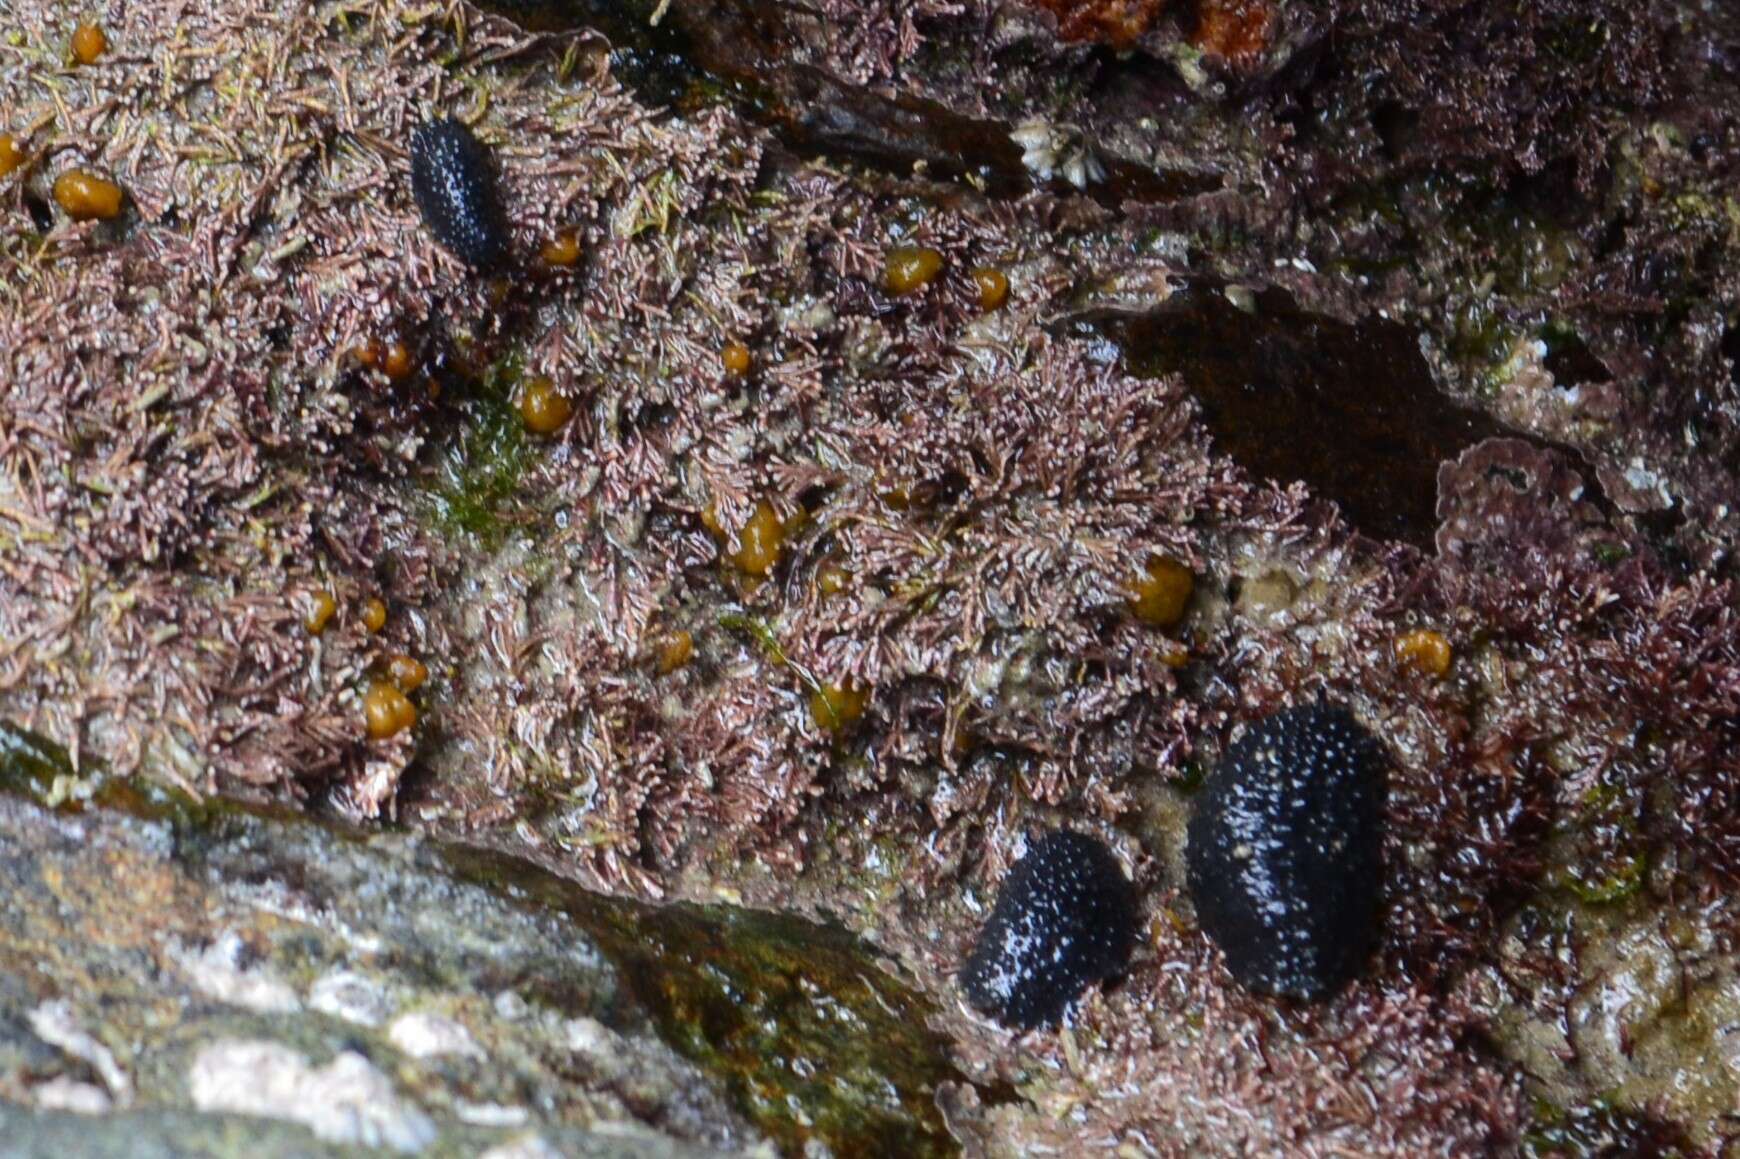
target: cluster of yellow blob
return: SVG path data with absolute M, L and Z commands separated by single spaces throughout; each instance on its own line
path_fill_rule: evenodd
M 0 179 L 6 178 L 22 166 L 26 157 L 23 147 L 15 135 L 8 133 L 0 133 Z
M 564 269 L 574 267 L 583 255 L 579 234 L 571 230 L 556 234 L 542 245 L 539 252 L 540 259 L 545 266 L 556 269 Z
M 1182 622 L 1194 590 L 1194 575 L 1188 567 L 1171 557 L 1156 555 L 1147 560 L 1143 574 L 1129 585 L 1128 602 L 1131 614 L 1143 624 L 1162 629 L 1170 629 Z
M 428 677 L 427 667 L 418 659 L 402 653 L 393 653 L 384 657 L 377 667 L 381 675 L 371 682 L 364 696 L 364 712 L 367 729 L 371 739 L 386 739 L 414 725 L 417 719 L 417 710 L 407 695 L 423 685 Z
M 386 739 L 416 724 L 417 710 L 408 697 L 427 681 L 429 673 L 424 662 L 404 653 L 388 653 L 375 666 L 376 675 L 370 682 L 363 696 L 364 719 L 368 735 L 374 739 Z M 305 597 L 303 625 L 311 635 L 322 636 L 338 611 L 338 601 L 329 590 L 316 590 Z M 369 597 L 359 606 L 358 619 L 371 635 L 380 633 L 388 623 L 388 608 L 380 597 Z
M 391 382 L 402 382 L 410 378 L 418 369 L 419 361 L 411 346 L 399 338 L 384 341 L 370 338 L 350 349 L 350 356 L 357 365 L 365 369 L 378 370 Z
M 106 33 L 100 25 L 89 22 L 79 24 L 72 35 L 70 44 L 72 59 L 80 65 L 92 65 L 107 52 L 109 45 Z
M 737 341 L 729 341 L 721 348 L 721 362 L 723 369 L 728 376 L 739 378 L 747 375 L 752 365 L 752 355 L 747 346 Z
M 67 216 L 77 222 L 108 221 L 119 217 L 124 209 L 126 197 L 124 189 L 111 179 L 76 166 L 57 175 L 51 190 L 53 198 Z M 70 58 L 75 64 L 87 66 L 96 63 L 109 49 L 108 39 L 103 27 L 86 21 L 76 27 L 70 39 Z M 29 157 L 23 143 L 14 133 L 0 133 L 0 180 L 22 169 Z
M 848 682 L 843 684 L 830 683 L 821 685 L 814 690 L 809 699 L 809 712 L 815 727 L 830 733 L 837 734 L 847 731 L 860 721 L 868 705 L 870 691 Z
M 916 293 L 932 283 L 942 272 L 946 264 L 943 255 L 936 248 L 917 246 L 897 246 L 888 250 L 884 259 L 883 285 L 886 292 L 895 297 L 903 297 Z M 991 266 L 981 266 L 970 271 L 981 311 L 989 313 L 1003 307 L 1010 293 L 1010 280 L 1003 271 Z
M 743 527 L 732 538 L 719 521 L 716 512 L 710 508 L 702 513 L 702 522 L 725 547 L 722 558 L 742 576 L 755 580 L 765 579 L 775 569 L 782 558 L 789 538 L 802 524 L 804 518 L 801 512 L 788 520 L 782 519 L 771 503 L 763 500 L 758 503 Z
M 364 714 L 368 735 L 373 739 L 387 739 L 413 726 L 417 719 L 416 708 L 402 690 L 386 680 L 376 680 L 371 683 L 364 696 Z
M 70 169 L 60 174 L 53 183 L 52 192 L 55 200 L 73 221 L 111 220 L 119 216 L 124 206 L 125 195 L 123 189 L 112 181 L 82 169 Z
M 337 610 L 337 602 L 331 592 L 322 590 L 313 593 L 309 598 L 307 610 L 303 621 L 305 629 L 312 635 L 319 636 L 323 633 Z
M 899 246 L 890 249 L 885 256 L 884 287 L 892 296 L 907 296 L 929 285 L 941 272 L 945 263 L 942 254 L 932 247 Z
M 377 597 L 371 597 L 364 603 L 361 616 L 365 628 L 372 634 L 380 632 L 386 624 L 388 612 L 385 603 Z
M 693 635 L 689 630 L 676 630 L 663 638 L 659 643 L 655 657 L 655 666 L 659 675 L 664 676 L 669 675 L 686 666 L 692 660 L 695 649 Z

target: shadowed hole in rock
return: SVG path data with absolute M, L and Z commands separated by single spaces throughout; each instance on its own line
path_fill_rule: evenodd
M 1221 449 L 1254 474 L 1285 483 L 1302 480 L 1316 493 L 1338 503 L 1348 520 L 1368 535 L 1429 547 L 1434 529 L 1438 465 L 1484 439 L 1506 432 L 1485 414 L 1460 405 L 1437 390 L 1414 329 L 1377 317 L 1353 325 L 1299 310 L 1286 294 L 1272 290 L 1259 292 L 1249 313 L 1210 287 L 1187 289 L 1150 313 L 1082 319 L 1078 324 L 1103 333 L 1121 347 L 1125 366 L 1140 377 L 1179 376 L 1199 400 L 1207 423 Z

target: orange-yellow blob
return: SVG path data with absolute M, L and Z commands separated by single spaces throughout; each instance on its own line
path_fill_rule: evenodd
M 721 361 L 726 374 L 735 377 L 741 377 L 749 372 L 752 362 L 751 351 L 740 342 L 733 341 L 726 344 L 721 351 Z
M 1418 629 L 1401 634 L 1394 642 L 1394 649 L 1398 659 L 1422 673 L 1440 679 L 1449 672 L 1453 657 L 1452 647 L 1444 635 L 1434 630 Z
M 692 659 L 694 652 L 694 643 L 692 633 L 687 630 L 677 630 L 665 637 L 659 646 L 656 659 L 656 667 L 659 675 L 667 675 L 688 664 Z
M 324 632 L 337 608 L 336 600 L 330 592 L 322 590 L 313 593 L 309 598 L 309 605 L 303 621 L 305 629 L 312 635 L 318 636 Z
M 377 633 L 383 629 L 386 623 L 388 615 L 388 610 L 384 602 L 378 598 L 371 597 L 364 603 L 361 615 L 362 621 L 367 630 L 372 633 Z
M 1010 288 L 1009 278 L 1002 271 L 988 267 L 982 267 L 974 270 L 972 276 L 978 290 L 980 307 L 985 312 L 991 312 L 1000 308 L 1006 302 Z
M 348 355 L 360 366 L 367 368 L 373 368 L 379 365 L 382 357 L 383 349 L 380 343 L 373 339 L 367 339 L 354 346 L 348 351 Z
M 817 727 L 826 731 L 838 733 L 849 729 L 861 719 L 868 704 L 870 690 L 858 688 L 849 684 L 825 684 L 813 691 L 809 701 L 809 709 L 812 720 Z
M 25 155 L 22 145 L 14 135 L 9 133 L 0 133 L 0 180 L 15 172 L 24 163 Z
M 402 691 L 389 682 L 382 680 L 371 684 L 364 697 L 364 716 L 369 737 L 376 739 L 386 739 L 415 724 L 417 717 L 416 709 Z
M 95 63 L 108 50 L 108 40 L 101 26 L 91 22 L 79 24 L 71 38 L 72 57 L 80 64 L 87 65 Z
M 572 418 L 573 406 L 555 387 L 551 380 L 545 377 L 539 376 L 527 379 L 522 386 L 519 407 L 525 427 L 534 434 L 550 435 L 560 430 Z
M 380 358 L 380 367 L 389 379 L 396 382 L 404 380 L 412 374 L 416 367 L 415 357 L 408 345 L 399 341 L 395 341 L 386 347 Z
M 768 575 L 777 565 L 783 553 L 788 525 L 782 521 L 770 503 L 761 501 L 737 536 L 737 546 L 728 557 L 735 568 L 747 576 L 762 578 Z
M 577 264 L 582 252 L 580 239 L 578 233 L 570 230 L 562 232 L 551 238 L 542 245 L 539 252 L 540 259 L 545 265 L 555 268 L 568 268 Z
M 902 246 L 891 249 L 886 256 L 884 282 L 887 291 L 896 296 L 906 295 L 921 289 L 935 279 L 943 267 L 943 257 L 937 250 L 927 247 Z
M 54 198 L 66 213 L 76 221 L 110 220 L 120 215 L 124 200 L 124 190 L 113 182 L 82 170 L 73 169 L 62 173 L 55 181 L 52 190 Z
M 1132 614 L 1142 623 L 1169 630 L 1182 621 L 1194 588 L 1194 578 L 1190 570 L 1181 563 L 1168 557 L 1154 556 L 1146 563 L 1144 576 L 1131 583 L 1129 590 L 1129 604 Z
M 392 654 L 385 659 L 385 668 L 387 676 L 400 691 L 407 693 L 414 691 L 426 682 L 428 675 L 428 670 L 422 662 L 408 655 L 402 654 Z
M 817 575 L 817 591 L 826 598 L 843 593 L 850 585 L 851 573 L 837 562 L 829 561 L 820 566 Z

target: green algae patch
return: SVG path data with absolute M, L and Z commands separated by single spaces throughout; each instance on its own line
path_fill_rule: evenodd
M 34 797 L 47 802 L 52 795 L 57 781 L 64 783 L 75 776 L 68 754 L 64 748 L 31 731 L 0 721 L 0 789 Z
M 455 393 L 451 404 L 457 416 L 456 427 L 438 451 L 427 493 L 431 523 L 447 538 L 474 536 L 487 546 L 498 545 L 511 522 L 513 504 L 531 457 L 523 419 L 512 400 L 522 372 L 517 358 L 510 356 L 492 365 L 479 382 L 464 384 Z
M 1562 1108 L 1544 1100 L 1535 1100 L 1533 1128 L 1521 1139 L 1520 1153 L 1528 1159 L 1598 1155 L 1656 1155 L 1664 1159 L 1691 1154 L 1681 1133 L 1671 1125 L 1620 1110 L 1607 1101 L 1599 1099 L 1580 1106 Z
M 718 1080 L 750 1121 L 794 1155 L 816 1140 L 837 1156 L 938 1156 L 958 1153 L 934 1101 L 940 1084 L 962 1079 L 948 1059 L 946 1040 L 926 1029 L 927 1002 L 883 971 L 871 950 L 848 931 L 789 916 L 728 907 L 706 908 L 684 904 L 657 907 L 602 897 L 524 861 L 485 850 L 451 846 L 445 856 L 457 875 L 565 912 L 603 948 L 669 1044 Z
M 223 806 L 197 800 L 181 792 L 145 778 L 112 776 L 106 766 L 97 763 L 76 771 L 65 748 L 39 734 L 0 719 L 0 792 L 29 797 L 48 807 L 65 812 L 78 812 L 89 807 L 106 808 L 145 818 L 166 820 L 178 824 L 200 824 L 209 821 Z

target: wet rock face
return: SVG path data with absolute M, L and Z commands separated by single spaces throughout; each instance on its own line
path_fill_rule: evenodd
M 604 1156 L 734 1154 L 750 1148 L 928 1156 L 954 1151 L 935 1108 L 937 1086 L 956 1073 L 924 1027 L 929 1009 L 886 974 L 853 936 L 798 919 L 690 906 L 650 907 L 599 896 L 533 865 L 486 850 L 327 828 L 316 823 L 192 802 L 98 774 L 76 775 L 57 746 L 0 722 L 0 1155 L 321 1155 L 365 1148 L 435 1157 L 489 1152 Z
M 446 117 L 418 127 L 411 144 L 413 194 L 425 225 L 439 242 L 467 264 L 483 271 L 502 265 L 508 254 L 508 234 L 490 152 L 464 124 Z
M 1204 791 L 1188 827 L 1187 876 L 1202 927 L 1222 950 L 1234 978 L 1251 990 L 1306 999 L 1326 997 L 1357 973 L 1370 948 L 1377 918 L 1382 867 L 1380 828 L 1386 761 L 1381 747 L 1344 707 L 1319 704 L 1288 709 L 1257 722 L 1231 747 Z
M 1080 834 L 1059 831 L 1037 841 L 1010 872 L 961 976 L 961 987 L 974 1007 L 1009 1026 L 1024 1030 L 1056 1023 L 1088 985 L 1115 975 L 1125 967 L 1134 939 L 1136 912 L 1134 892 L 1115 856 L 1100 840 Z

